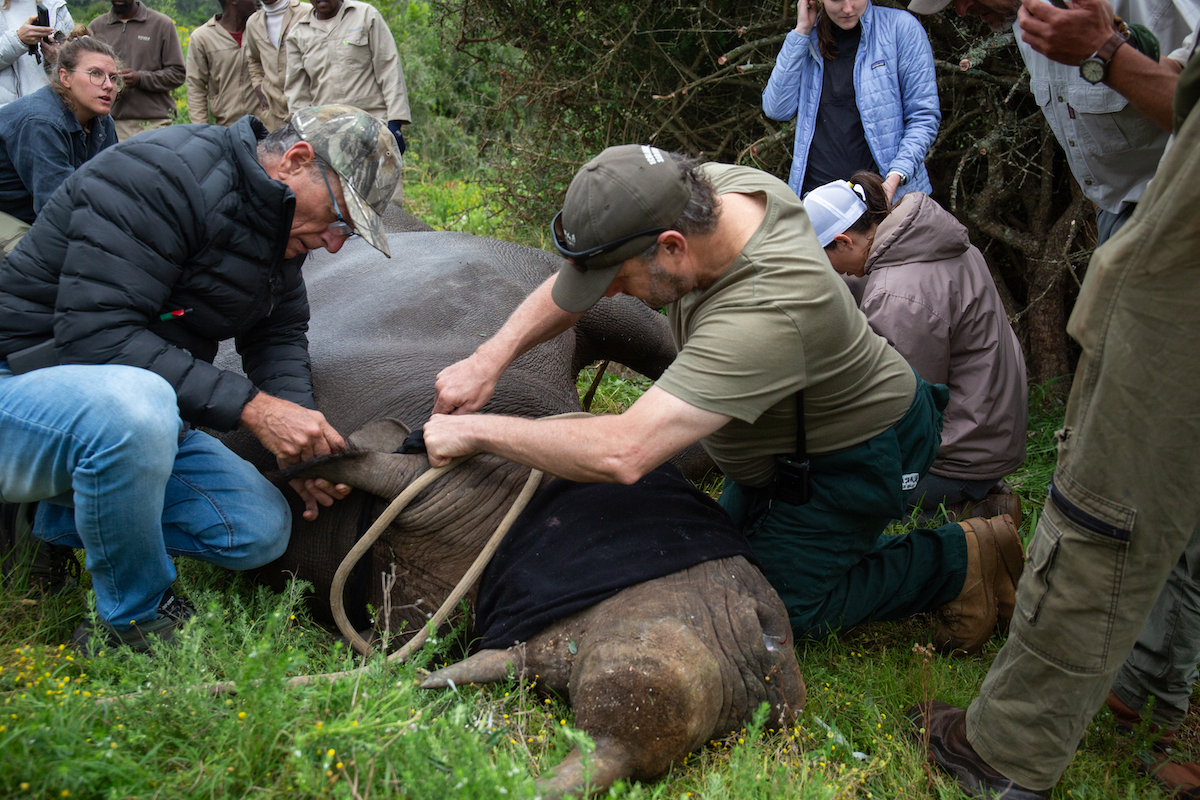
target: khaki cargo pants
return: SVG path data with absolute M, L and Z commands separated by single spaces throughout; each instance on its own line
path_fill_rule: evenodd
M 1200 113 L 1192 113 L 1131 220 L 1094 255 L 1067 330 L 1084 349 L 1071 391 L 1051 493 L 1031 542 L 1008 638 L 967 713 L 968 740 L 989 764 L 1028 789 L 1049 789 L 1067 767 L 1088 724 L 1105 697 L 1200 518 L 1200 262 Z

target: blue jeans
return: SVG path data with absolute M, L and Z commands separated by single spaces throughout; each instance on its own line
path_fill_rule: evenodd
M 41 502 L 33 534 L 44 541 L 85 549 L 100 619 L 118 628 L 154 619 L 161 596 L 177 577 L 171 556 L 186 555 L 232 569 L 249 569 L 277 559 L 287 547 L 292 517 L 284 496 L 245 461 L 208 434 L 193 430 L 184 432 L 172 386 L 160 376 L 144 369 L 115 365 L 72 365 L 52 367 L 14 376 L 0 360 L 0 502 Z

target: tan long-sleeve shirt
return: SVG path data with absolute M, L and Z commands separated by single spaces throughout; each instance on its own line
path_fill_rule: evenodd
M 296 21 L 286 40 L 287 72 L 285 86 L 289 112 L 312 105 L 339 103 L 355 106 L 383 121 L 411 121 L 405 81 L 394 39 L 382 16 L 374 7 L 356 0 L 345 0 L 335 17 L 320 21 L 312 12 Z
M 257 112 L 258 105 L 241 47 L 229 32 L 220 25 L 217 14 L 192 32 L 188 50 L 186 68 L 187 102 L 191 121 L 195 123 L 207 123 L 210 113 L 216 124 L 229 126 L 246 114 Z
M 278 48 L 272 43 L 267 30 L 265 11 L 259 10 L 248 19 L 243 41 L 243 49 L 252 86 L 260 89 L 268 104 L 266 110 L 257 104 L 255 113 L 269 130 L 273 130 L 289 118 L 288 103 L 284 90 L 286 75 L 286 39 L 294 24 L 311 11 L 311 6 L 298 0 L 291 0 L 282 15 L 279 43 Z

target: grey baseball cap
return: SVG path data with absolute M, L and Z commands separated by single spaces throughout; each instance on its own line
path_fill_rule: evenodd
M 584 312 L 603 297 L 624 262 L 647 249 L 663 231 L 670 230 L 688 203 L 692 192 L 686 178 L 668 153 L 650 145 L 622 145 L 608 148 L 581 168 L 569 186 L 562 211 L 552 221 L 552 237 L 559 252 L 571 262 L 560 269 L 552 293 L 553 301 L 563 310 L 574 313 Z
M 917 14 L 933 14 L 939 12 L 950 4 L 951 0 L 912 0 L 908 6 L 908 11 Z
M 325 105 L 304 108 L 292 114 L 291 123 L 302 139 L 311 145 L 319 158 L 331 167 L 340 177 L 348 211 L 356 231 L 371 245 L 390 258 L 390 251 L 381 216 L 392 197 L 401 175 L 401 162 L 394 137 L 383 123 L 360 109 L 346 105 Z

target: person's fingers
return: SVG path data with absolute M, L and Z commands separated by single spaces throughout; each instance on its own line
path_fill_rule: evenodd
M 316 519 L 318 515 L 318 505 L 316 500 L 306 487 L 306 481 L 302 479 L 294 479 L 288 483 L 297 493 L 305 505 L 305 509 L 302 515 L 305 520 L 312 521 Z
M 329 507 L 338 500 L 343 499 L 349 494 L 351 487 L 344 484 L 334 484 L 323 478 L 309 479 L 305 482 L 305 487 L 321 506 Z
M 335 428 L 322 418 L 321 422 L 324 438 L 329 448 L 329 452 L 334 453 L 340 453 L 345 451 L 347 446 L 345 440 Z

